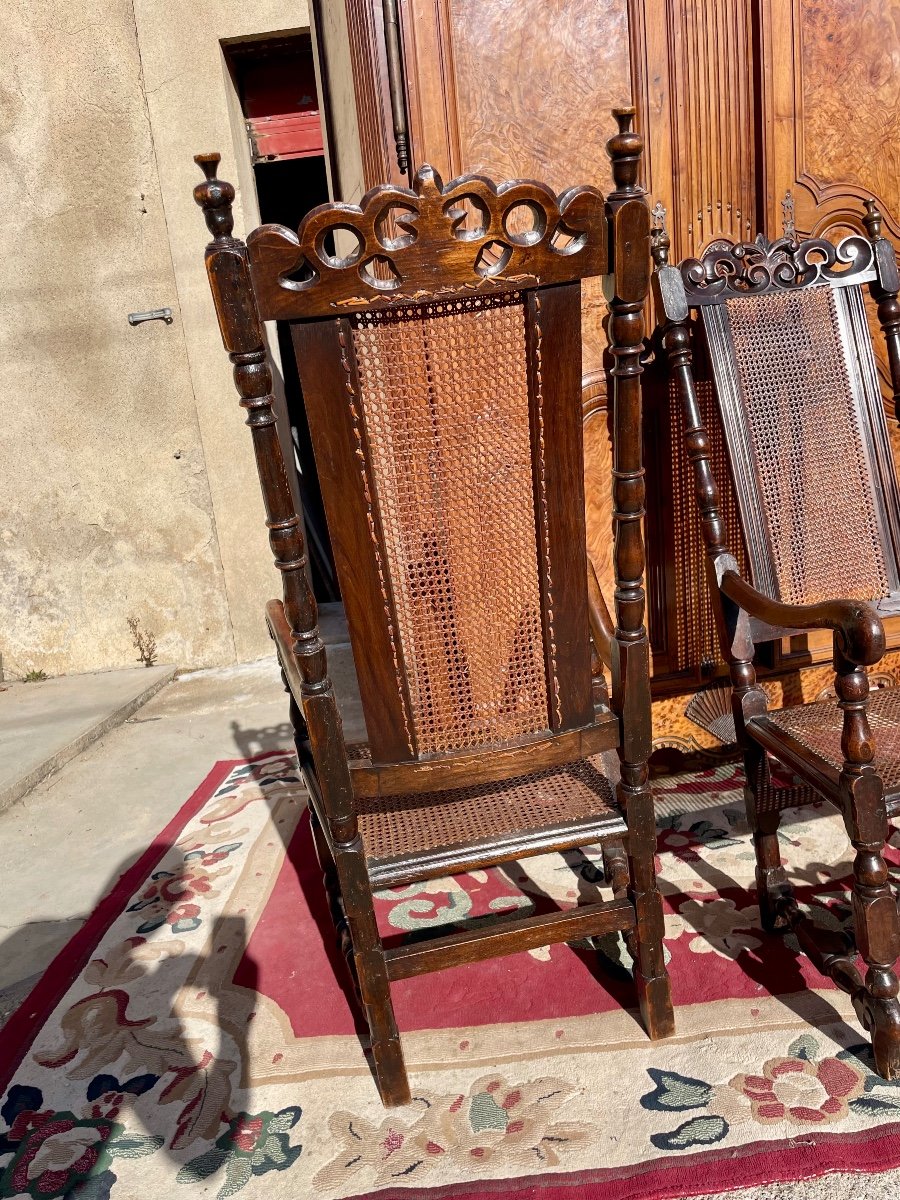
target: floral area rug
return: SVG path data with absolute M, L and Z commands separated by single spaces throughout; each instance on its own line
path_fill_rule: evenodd
M 629 956 L 619 936 L 540 950 L 399 982 L 393 992 L 415 1098 L 407 1108 L 382 1109 L 363 1050 L 363 1032 L 333 940 L 294 759 L 276 752 L 247 763 L 220 763 L 167 830 L 116 886 L 0 1034 L 0 1196 L 86 1200 L 241 1196 L 241 1200 L 530 1196 L 551 1200 L 660 1200 L 845 1169 L 875 1171 L 900 1164 L 900 1087 L 879 1080 L 846 997 L 827 985 L 799 956 L 796 944 L 763 935 L 750 889 L 753 862 L 734 763 L 656 780 L 667 952 L 677 1010 L 678 1034 L 666 1043 L 649 1043 L 634 1013 Z M 387 939 L 414 939 L 447 927 L 590 900 L 604 890 L 600 854 L 587 850 L 380 893 L 379 918 Z M 786 814 L 782 849 L 801 900 L 825 927 L 847 922 L 850 851 L 840 819 L 823 806 Z

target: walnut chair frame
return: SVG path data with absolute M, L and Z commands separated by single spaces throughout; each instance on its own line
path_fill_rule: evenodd
M 745 759 L 747 808 L 757 857 L 756 879 L 762 923 L 770 931 L 792 928 L 818 967 L 848 994 L 872 1041 L 877 1071 L 887 1079 L 900 1076 L 900 1006 L 894 965 L 900 951 L 900 922 L 883 855 L 888 816 L 900 812 L 900 690 L 870 691 L 866 668 L 878 663 L 886 646 L 881 616 L 900 613 L 900 502 L 862 288 L 868 285 L 886 343 L 895 407 L 900 399 L 900 283 L 893 246 L 881 233 L 882 217 L 870 199 L 862 219 L 869 236 L 853 235 L 836 245 L 822 239 L 799 240 L 792 232 L 772 243 L 762 236 L 752 243 L 715 242 L 701 258 L 669 265 L 669 241 L 660 210 L 653 236 L 654 292 L 661 325 L 657 334 L 684 410 L 686 450 L 691 461 L 723 654 L 730 668 L 734 730 Z M 825 798 L 841 810 L 855 853 L 853 899 L 856 948 L 842 934 L 825 939 L 800 912 L 779 857 L 778 826 L 784 808 Z M 836 698 L 770 712 L 753 665 L 757 645 L 813 628 L 833 630 Z M 691 362 L 694 344 L 706 345 L 752 581 L 743 579 L 729 547 Z M 770 754 L 799 782 L 780 786 L 770 770 Z M 855 962 L 857 949 L 867 968 L 863 977 Z
M 616 187 L 607 200 L 593 188 L 579 186 L 557 197 L 541 184 L 466 176 L 446 186 L 429 166 L 418 171 L 414 188 L 376 187 L 357 206 L 328 204 L 309 212 L 297 232 L 263 225 L 243 243 L 232 236 L 232 186 L 216 178 L 219 155 L 196 156 L 207 178 L 194 190 L 212 236 L 205 260 L 224 342 L 253 437 L 272 547 L 285 595 L 266 607 L 289 696 L 296 743 L 310 798 L 311 823 L 336 927 L 369 1024 L 375 1076 L 385 1105 L 408 1103 L 410 1091 L 390 995 L 390 981 L 551 943 L 623 930 L 633 949 L 639 1005 L 651 1037 L 668 1036 L 674 1025 L 662 947 L 662 907 L 654 870 L 655 828 L 647 764 L 650 748 L 649 658 L 644 624 L 640 383 L 644 301 L 649 289 L 649 212 L 637 179 L 642 141 L 630 128 L 633 110 L 623 110 L 609 147 Z M 398 948 L 385 948 L 376 926 L 372 892 L 376 890 L 599 841 L 613 886 L 613 899 L 541 916 L 499 922 Z M 272 386 L 261 321 L 290 321 L 363 703 L 368 743 L 346 746 L 307 576 L 302 524 L 293 504 L 275 426 Z M 597 274 L 614 276 L 610 324 L 615 402 L 616 624 L 611 621 L 586 558 L 580 396 L 580 279 Z M 603 660 L 612 672 L 612 703 L 591 661 Z M 617 748 L 618 770 L 603 767 Z

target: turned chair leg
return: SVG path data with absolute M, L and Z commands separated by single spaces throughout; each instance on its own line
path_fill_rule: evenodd
M 404 1105 L 410 1101 L 410 1091 L 399 1034 L 395 1019 L 386 962 L 372 907 L 366 894 L 356 909 L 345 903 L 345 896 L 354 894 L 353 880 L 365 867 L 362 855 L 354 846 L 333 856 L 314 811 L 310 805 L 310 816 L 317 857 L 323 872 L 323 878 L 340 951 L 345 959 L 369 1028 L 374 1073 L 381 1098 L 386 1107 Z
M 411 1096 L 402 1048 L 395 1018 L 386 963 L 381 947 L 376 950 L 359 950 L 355 952 L 356 970 L 360 985 L 360 992 L 369 1028 L 374 1071 L 380 1096 L 385 1107 L 397 1107 L 409 1103 Z M 351 916 L 351 931 L 354 923 Z
M 630 894 L 630 876 L 628 856 L 624 840 L 616 839 L 603 843 L 601 847 L 604 877 L 607 884 L 611 889 L 615 899 L 624 899 Z M 622 936 L 629 954 L 636 964 L 638 958 L 638 950 L 636 937 L 633 929 L 623 931 Z
M 345 960 L 369 1027 L 373 1067 L 380 1096 L 385 1107 L 396 1107 L 410 1102 L 410 1092 L 400 1039 L 395 1019 L 386 962 L 370 898 L 364 857 L 359 839 L 347 846 L 339 846 L 334 855 L 313 805 L 309 803 L 310 820 L 316 855 L 323 873 L 323 880 L 339 949 Z M 299 742 L 302 716 L 297 705 L 291 701 L 291 720 Z M 305 737 L 305 722 L 301 733 Z M 352 897 L 359 898 L 354 905 Z
M 745 751 L 746 784 L 744 792 L 747 817 L 752 834 L 756 859 L 756 888 L 762 928 L 771 933 L 784 933 L 791 927 L 784 902 L 792 897 L 793 890 L 781 860 L 778 832 L 782 811 L 765 803 L 765 793 L 770 787 L 768 762 L 764 750 L 754 746 Z
M 676 1031 L 669 976 L 665 966 L 663 948 L 664 918 L 662 900 L 656 877 L 654 861 L 656 845 L 655 816 L 646 763 L 636 766 L 622 763 L 622 779 L 618 788 L 619 801 L 627 815 L 628 828 L 628 861 L 630 877 L 630 891 L 637 917 L 635 969 L 635 980 L 641 1014 L 649 1036 L 654 1040 L 670 1036 Z
M 611 889 L 615 898 L 621 898 L 627 894 L 628 886 L 628 861 L 624 841 L 620 839 L 615 839 L 603 843 L 601 847 L 604 878 Z
M 900 1077 L 900 983 L 893 968 L 900 951 L 900 920 L 883 853 L 888 827 L 882 780 L 871 765 L 874 754 L 874 744 L 866 713 L 869 697 L 869 685 L 865 669 L 845 658 L 835 635 L 835 687 L 844 717 L 841 744 L 844 760 L 840 781 L 844 821 L 856 855 L 854 863 L 853 912 L 857 948 L 868 969 L 862 984 L 853 994 L 853 1002 L 862 1023 L 871 1034 L 876 1071 L 887 1080 Z
M 359 982 L 357 975 L 349 924 L 343 900 L 338 883 L 337 871 L 331 851 L 314 808 L 310 802 L 309 807 L 310 824 L 316 856 L 320 867 L 330 913 L 335 932 L 338 949 L 346 964 L 358 1001 L 359 999 Z
M 856 793 L 849 803 L 845 818 L 850 838 L 855 851 L 853 893 L 853 913 L 857 947 L 867 969 L 863 986 L 852 997 L 860 1019 L 871 1035 L 876 1069 L 879 1075 L 888 1080 L 900 1078 L 900 983 L 894 968 L 900 949 L 900 918 L 883 854 L 886 817 L 883 798 L 879 794 L 867 793 L 866 783 L 875 780 L 880 794 L 880 782 L 875 775 L 857 782 Z

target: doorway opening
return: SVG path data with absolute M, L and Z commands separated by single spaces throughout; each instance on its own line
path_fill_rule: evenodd
M 282 224 L 295 231 L 309 210 L 329 200 L 319 100 L 317 95 L 312 45 L 308 32 L 228 45 L 225 51 L 242 109 L 250 147 L 261 222 Z M 283 377 L 283 387 L 306 535 L 312 587 L 317 602 L 339 601 L 340 595 L 288 322 L 276 322 Z

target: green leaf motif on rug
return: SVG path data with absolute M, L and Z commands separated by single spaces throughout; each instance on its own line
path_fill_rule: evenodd
M 684 1076 L 674 1072 L 665 1071 L 654 1068 L 648 1068 L 648 1073 L 656 1085 L 655 1089 L 641 1097 L 640 1104 L 645 1109 L 659 1111 L 686 1111 L 707 1106 L 712 1095 L 712 1086 L 700 1080 Z
M 872 1113 L 889 1110 L 900 1111 L 900 1102 L 883 1099 L 873 1096 L 861 1096 L 850 1102 L 849 1106 L 852 1111 L 859 1113 Z
M 165 1139 L 161 1136 L 141 1134 L 127 1134 L 114 1139 L 107 1144 L 106 1149 L 111 1157 L 118 1158 L 133 1159 L 143 1157 L 154 1152 L 162 1146 Z
M 226 1200 L 244 1188 L 253 1176 L 263 1175 L 272 1170 L 285 1170 L 291 1167 L 301 1154 L 302 1146 L 289 1144 L 289 1134 L 303 1113 L 299 1106 L 290 1106 L 275 1113 L 265 1111 L 255 1114 L 239 1113 L 228 1121 L 228 1128 L 209 1149 L 183 1166 L 175 1177 L 178 1184 L 195 1184 L 214 1175 L 220 1168 L 225 1167 L 225 1178 L 217 1194 L 217 1200 Z
M 806 1034 L 799 1037 L 788 1047 L 787 1056 L 801 1059 L 812 1062 L 816 1061 L 819 1051 L 819 1045 L 816 1039 L 810 1035 Z
M 481 1092 L 472 1098 L 469 1113 L 469 1119 L 472 1130 L 478 1132 L 488 1129 L 506 1130 L 509 1119 L 509 1115 L 506 1109 L 497 1104 L 492 1095 L 487 1092 Z
M 180 1184 L 190 1184 L 199 1182 L 211 1176 L 225 1164 L 229 1157 L 228 1152 L 214 1145 L 213 1147 L 180 1168 L 175 1181 Z
M 674 1151 L 686 1149 L 693 1146 L 713 1144 L 723 1139 L 729 1131 L 729 1125 L 721 1116 L 707 1116 L 693 1118 L 669 1133 L 651 1134 L 650 1141 L 658 1149 Z

